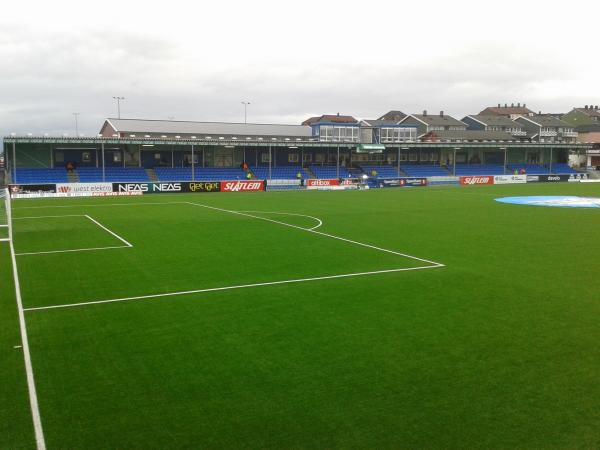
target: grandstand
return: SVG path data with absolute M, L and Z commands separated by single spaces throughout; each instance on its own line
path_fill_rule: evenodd
M 106 167 L 104 170 L 104 179 L 103 176 L 102 169 L 96 168 L 81 167 L 75 171 L 79 178 L 79 182 L 99 182 L 103 181 L 112 182 L 139 182 L 150 181 L 145 169 L 137 167 L 132 168 L 112 167 Z
M 502 175 L 505 173 L 504 166 L 497 164 L 456 164 L 456 169 L 455 174 L 458 176 L 465 176 L 488 175 Z
M 246 173 L 241 168 L 207 167 L 194 167 L 194 176 L 192 176 L 192 167 L 178 168 L 155 167 L 154 171 L 159 181 L 189 181 L 193 180 L 200 181 L 238 180 L 246 179 Z
M 409 164 L 407 165 L 402 165 L 401 170 L 407 175 L 411 177 L 426 177 L 443 176 L 447 176 L 451 175 L 447 170 L 442 167 L 438 165 L 413 165 Z
M 372 176 L 373 171 L 376 171 L 377 177 L 382 178 L 396 178 L 399 176 L 403 176 L 403 172 L 398 172 L 398 168 L 393 166 L 387 165 L 384 166 L 380 165 L 362 165 L 361 168 L 364 173 L 370 176 Z

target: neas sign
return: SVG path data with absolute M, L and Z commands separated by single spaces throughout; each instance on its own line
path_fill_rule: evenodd
M 239 192 L 264 191 L 264 179 L 259 181 L 227 181 L 221 182 L 221 192 Z

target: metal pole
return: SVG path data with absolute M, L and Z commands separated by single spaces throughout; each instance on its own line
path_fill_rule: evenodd
M 272 176 L 272 149 L 270 144 L 269 146 L 269 180 L 271 180 Z
M 340 153 L 339 144 L 337 147 L 337 156 L 336 173 L 336 177 L 339 178 L 340 178 L 340 160 L 339 162 L 340 157 Z
M 142 145 L 138 144 L 138 159 L 139 157 L 138 163 L 138 165 L 141 169 L 142 165 L 142 159 L 141 146 Z
M 553 149 L 551 145 L 550 148 L 550 165 L 549 167 L 551 175 L 553 173 L 552 171 L 553 155 Z
M 102 163 L 102 181 L 105 182 L 105 152 L 104 143 L 101 144 Z
M 504 168 L 503 172 L 506 176 L 507 168 L 507 148 L 504 148 Z
M 194 154 L 194 146 L 192 143 L 191 147 L 192 157 L 191 155 L 192 161 L 192 181 L 195 181 L 195 171 Z
M 96 158 L 95 156 L 96 168 L 100 167 L 99 166 L 98 155 L 98 150 L 96 147 L 95 152 L 95 154 Z
M 172 147 L 171 151 L 172 161 L 172 168 L 174 168 L 174 150 Z
M 398 147 L 397 164 L 397 174 L 399 178 L 400 176 L 400 163 L 401 149 L 402 148 Z
M 14 172 L 13 179 L 13 183 L 17 183 L 17 173 L 16 154 L 16 143 L 14 142 L 12 143 L 13 159 L 13 174 Z
M 457 151 L 456 147 L 454 150 L 453 163 L 453 176 L 456 176 L 456 149 Z

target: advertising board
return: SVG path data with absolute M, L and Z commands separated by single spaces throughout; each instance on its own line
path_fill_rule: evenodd
M 493 184 L 523 184 L 527 182 L 527 175 L 497 175 L 493 177 Z
M 462 176 L 458 179 L 461 185 L 487 185 L 494 184 L 494 176 Z

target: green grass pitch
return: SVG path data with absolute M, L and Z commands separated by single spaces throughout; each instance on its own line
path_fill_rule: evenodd
M 443 187 L 342 192 L 291 192 L 224 194 L 152 195 L 140 197 L 22 200 L 13 201 L 14 241 L 41 420 L 48 449 L 282 448 L 289 449 L 366 448 L 600 448 L 600 210 L 501 205 L 493 198 L 517 195 L 567 195 L 600 196 L 600 185 L 567 183 L 518 186 Z M 0 394 L 0 449 L 35 448 L 8 243 L 0 243 Z

